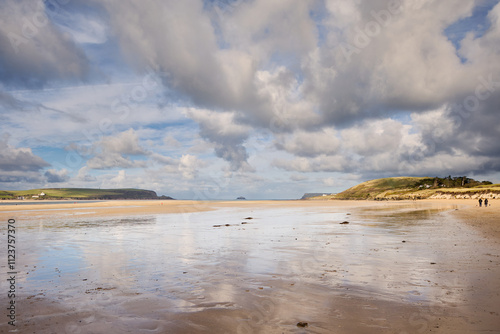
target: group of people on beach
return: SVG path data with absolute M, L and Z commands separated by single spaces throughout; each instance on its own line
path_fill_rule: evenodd
M 479 201 L 479 207 L 482 207 L 483 200 L 480 198 Z M 485 199 L 484 202 L 486 208 L 488 205 L 488 199 Z

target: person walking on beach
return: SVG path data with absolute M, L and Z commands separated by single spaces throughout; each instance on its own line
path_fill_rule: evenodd
M 483 200 L 480 198 L 479 201 L 479 205 L 481 208 Z
M 486 208 L 488 205 L 488 199 L 485 199 L 484 202 Z

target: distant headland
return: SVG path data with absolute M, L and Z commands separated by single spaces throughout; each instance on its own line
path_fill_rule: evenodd
M 139 189 L 103 189 L 81 188 L 41 188 L 43 189 L 20 190 L 16 191 L 0 190 L 0 199 L 5 200 L 116 200 L 157 200 L 172 200 L 173 198 L 169 196 L 158 196 L 155 191 Z

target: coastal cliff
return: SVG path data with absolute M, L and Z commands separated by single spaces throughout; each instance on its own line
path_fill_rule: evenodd
M 12 191 L 0 191 L 0 199 L 15 200 L 61 200 L 66 199 L 77 200 L 99 200 L 126 199 L 130 200 L 139 199 L 143 200 L 150 199 L 173 199 L 168 196 L 158 196 L 156 192 L 150 190 L 136 189 L 102 189 L 80 188 L 42 188 L 44 189 L 39 189 Z

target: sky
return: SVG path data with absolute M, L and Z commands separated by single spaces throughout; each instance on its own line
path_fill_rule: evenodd
M 369 179 L 394 176 L 465 176 L 500 183 L 500 0 L 298 0 L 0 0 L 0 190 L 76 187 L 97 188 L 139 188 L 182 199 L 293 199 L 307 192 L 336 193 Z

